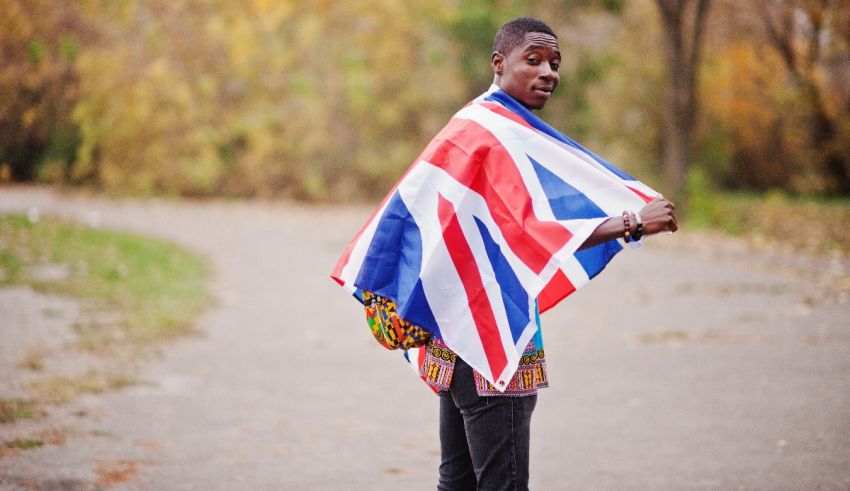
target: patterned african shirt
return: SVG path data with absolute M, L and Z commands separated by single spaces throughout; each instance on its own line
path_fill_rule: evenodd
M 479 396 L 510 396 L 517 397 L 535 395 L 540 388 L 548 387 L 548 377 L 546 368 L 542 337 L 539 326 L 539 315 L 537 316 L 538 328 L 537 332 L 528 344 L 522 356 L 517 370 L 504 392 L 500 392 L 477 371 L 473 370 L 474 382 Z M 433 337 L 428 341 L 426 356 L 420 368 L 420 375 L 426 383 L 437 391 L 448 391 L 450 386 L 457 355 L 453 352 L 439 339 Z
M 374 337 L 383 346 L 388 349 L 407 349 L 421 345 L 427 338 L 426 351 L 422 364 L 418 367 L 421 378 L 437 392 L 449 390 L 457 356 L 447 345 L 421 328 L 403 320 L 396 314 L 396 307 L 394 302 L 386 298 L 363 290 L 361 294 L 366 314 L 367 322 Z M 537 330 L 522 354 L 518 368 L 504 392 L 500 392 L 477 371 L 473 370 L 474 382 L 479 396 L 528 396 L 536 394 L 538 389 L 548 387 L 548 382 L 540 323 L 539 311 L 535 317 Z

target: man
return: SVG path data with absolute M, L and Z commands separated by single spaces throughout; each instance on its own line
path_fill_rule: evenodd
M 440 419 L 441 463 L 438 489 L 443 490 L 464 490 L 527 489 L 528 480 L 530 419 L 536 403 L 536 386 L 524 393 L 507 395 L 489 391 L 483 397 L 481 387 L 476 387 L 474 371 L 461 359 L 457 357 L 449 389 L 440 393 Z M 561 59 L 557 37 L 550 27 L 537 19 L 522 17 L 504 24 L 495 36 L 491 64 L 494 74 L 494 84 L 528 109 L 538 110 L 544 107 L 559 84 L 559 70 Z M 656 198 L 640 210 L 644 235 L 675 231 L 677 227 L 673 204 L 662 198 Z M 632 237 L 637 233 L 637 220 L 633 214 L 625 224 L 623 217 L 609 218 L 593 231 L 579 249 L 584 249 L 620 238 L 627 229 Z M 549 380 L 543 375 L 541 379 L 544 383 Z M 523 372 L 522 366 L 515 377 Z
M 530 419 L 536 403 L 537 390 L 548 385 L 538 315 L 592 279 L 621 248 L 616 239 L 632 242 L 644 236 L 677 230 L 673 204 L 630 176 L 600 159 L 530 113 L 544 107 L 559 83 L 560 53 L 556 34 L 541 20 L 523 17 L 502 25 L 495 37 L 491 62 L 495 83 L 488 92 L 457 113 L 428 146 L 347 248 L 331 276 L 366 304 L 371 326 L 391 326 L 372 331 L 385 347 L 426 345 L 405 352 L 426 383 L 439 393 L 441 457 L 438 488 L 442 490 L 489 490 L 528 489 Z

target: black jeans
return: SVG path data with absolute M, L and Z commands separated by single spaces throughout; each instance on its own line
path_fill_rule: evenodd
M 527 490 L 529 473 L 530 419 L 536 404 L 537 395 L 521 397 L 478 397 L 471 368 L 458 357 L 449 392 L 440 392 L 440 425 L 441 459 L 438 490 Z

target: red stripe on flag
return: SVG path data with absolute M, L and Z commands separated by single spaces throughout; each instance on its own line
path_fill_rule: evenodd
M 647 203 L 648 203 L 654 199 L 650 197 L 638 190 L 627 185 L 625 186 L 631 191 L 637 195 Z
M 553 277 L 540 293 L 538 297 L 538 307 L 541 314 L 558 303 L 564 298 L 574 292 L 576 288 L 568 278 L 561 270 L 557 270 Z
M 486 108 L 527 128 L 533 129 L 533 127 L 525 120 L 517 114 L 509 110 L 503 106 L 495 103 L 485 102 L 480 104 Z
M 507 151 L 493 134 L 474 121 L 455 118 L 446 127 L 426 148 L 416 161 L 424 160 L 444 170 L 459 182 L 473 190 L 483 197 L 493 218 L 510 248 L 532 271 L 539 274 L 555 253 L 573 236 L 565 227 L 553 221 L 541 221 L 534 214 L 530 194 L 516 165 Z
M 468 244 L 455 212 L 453 205 L 440 194 L 438 200 L 438 214 L 443 232 L 443 238 L 450 256 L 462 283 L 468 299 L 470 309 L 493 377 L 499 376 L 507 364 L 507 360 L 497 323 L 480 275 L 473 253 Z
M 369 218 L 346 247 L 343 253 L 331 273 L 331 278 L 341 285 L 346 283 L 341 279 L 342 271 L 348 263 L 353 250 L 355 246 L 365 231 L 375 218 L 379 211 L 395 192 L 395 186 L 392 191 L 387 195 L 377 209 L 373 211 Z
M 377 209 L 373 211 L 370 217 L 357 233 L 353 239 L 349 243 L 331 273 L 331 278 L 341 285 L 346 284 L 340 277 L 344 268 L 348 263 L 353 250 L 355 246 L 371 223 L 376 219 L 378 213 L 393 196 L 398 188 L 399 184 L 417 165 L 421 159 L 417 159 L 405 172 L 399 180 L 381 202 Z

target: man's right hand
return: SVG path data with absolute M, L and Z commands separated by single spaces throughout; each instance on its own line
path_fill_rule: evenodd
M 678 228 L 677 221 L 675 215 L 675 205 L 665 198 L 659 196 L 644 206 L 639 212 L 643 223 L 643 231 L 644 235 L 650 235 L 665 232 L 675 232 Z

